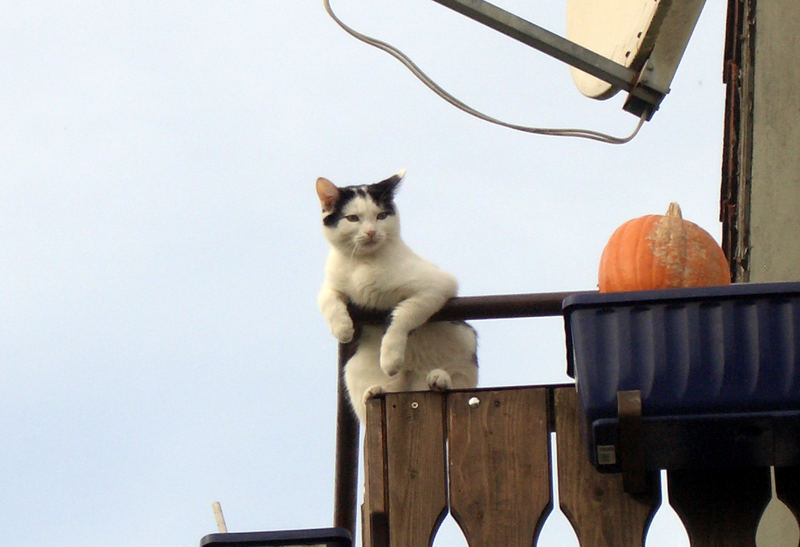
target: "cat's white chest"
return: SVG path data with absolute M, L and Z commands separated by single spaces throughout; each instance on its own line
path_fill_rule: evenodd
M 330 255 L 326 270 L 329 287 L 339 292 L 350 302 L 360 307 L 387 311 L 393 309 L 401 302 L 415 295 L 425 292 L 438 297 L 450 298 L 456 294 L 457 286 L 454 278 L 413 253 L 404 246 L 395 245 L 391 251 L 365 259 L 354 259 L 343 254 L 334 249 Z
M 362 263 L 353 267 L 346 279 L 346 294 L 353 303 L 361 307 L 379 309 L 392 309 L 402 300 L 407 297 L 407 289 L 395 272 L 389 269 L 384 264 Z

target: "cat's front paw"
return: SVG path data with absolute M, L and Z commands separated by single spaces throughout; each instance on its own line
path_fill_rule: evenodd
M 448 372 L 441 369 L 435 369 L 430 371 L 426 379 L 427 384 L 430 389 L 436 391 L 446 391 L 452 389 L 452 379 Z
M 384 373 L 390 376 L 396 375 L 401 369 L 404 361 L 405 345 L 405 339 L 398 343 L 384 337 L 381 345 L 380 358 L 380 366 Z
M 330 323 L 330 329 L 334 337 L 341 343 L 347 343 L 353 340 L 354 332 L 354 326 L 352 321 L 348 315 Z
M 366 389 L 362 397 L 362 402 L 366 405 L 367 401 L 372 398 L 385 393 L 385 389 L 380 385 L 373 385 Z

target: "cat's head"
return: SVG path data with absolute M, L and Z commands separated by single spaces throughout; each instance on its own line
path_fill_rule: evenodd
M 380 182 L 370 185 L 338 187 L 325 178 L 317 178 L 316 189 L 322 208 L 323 231 L 330 244 L 341 251 L 353 256 L 359 256 L 373 254 L 399 235 L 399 221 L 394 200 L 394 194 L 405 173 L 405 169 Z

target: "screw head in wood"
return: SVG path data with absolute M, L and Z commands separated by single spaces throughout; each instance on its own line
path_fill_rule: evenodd
M 469 399 L 467 403 L 469 407 L 474 409 L 479 407 L 480 405 L 480 399 L 477 397 L 475 397 L 474 396 Z

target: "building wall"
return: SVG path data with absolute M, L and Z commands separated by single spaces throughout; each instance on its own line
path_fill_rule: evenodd
M 750 174 L 749 221 L 749 282 L 790 281 L 800 280 L 800 62 L 800 41 L 796 32 L 800 25 L 800 3 L 796 0 L 759 0 L 755 4 L 754 50 L 752 104 L 752 161 Z

